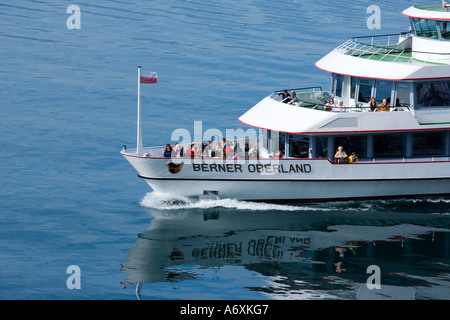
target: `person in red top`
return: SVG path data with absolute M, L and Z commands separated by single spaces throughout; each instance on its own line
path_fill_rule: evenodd
M 280 151 L 278 151 L 275 157 L 275 159 L 282 159 L 282 152 Z

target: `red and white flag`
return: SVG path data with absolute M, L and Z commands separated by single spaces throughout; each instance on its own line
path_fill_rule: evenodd
M 157 83 L 157 73 L 155 72 L 142 72 L 141 70 L 140 77 L 140 83 L 148 83 L 152 84 Z

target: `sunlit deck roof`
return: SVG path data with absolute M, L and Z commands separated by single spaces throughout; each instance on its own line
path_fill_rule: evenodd
M 339 46 L 316 63 L 318 68 L 329 72 L 352 76 L 376 79 L 397 80 L 410 80 L 450 78 L 450 53 L 421 52 L 412 50 L 412 37 L 407 33 L 352 38 Z
M 410 7 L 402 12 L 403 15 L 413 18 L 418 18 L 438 20 L 450 20 L 450 8 L 444 8 L 443 3 L 437 3 L 435 4 L 427 4 L 415 5 Z

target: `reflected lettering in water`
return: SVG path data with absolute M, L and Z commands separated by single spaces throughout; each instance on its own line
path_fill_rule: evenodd
M 210 288 L 216 286 L 221 290 L 237 290 L 237 295 L 230 294 L 230 299 L 248 298 L 267 299 L 450 299 L 450 229 L 448 212 L 450 203 L 438 200 L 442 212 L 409 213 L 407 209 L 411 206 L 432 210 L 433 203 L 424 203 L 431 200 L 399 200 L 389 202 L 379 201 L 356 203 L 317 204 L 309 207 L 275 206 L 265 209 L 258 204 L 253 211 L 251 205 L 241 201 L 230 207 L 202 203 L 206 208 L 202 209 L 197 202 L 171 202 L 168 209 L 152 208 L 151 212 L 154 217 L 146 230 L 138 236 L 121 268 L 126 277 L 123 285 L 135 285 L 138 298 L 153 298 L 162 296 L 154 293 L 162 283 L 171 284 L 173 294 L 166 297 L 173 299 L 205 299 L 214 298 L 213 290 L 203 296 L 194 290 L 207 284 Z M 370 275 L 366 270 L 371 264 L 380 267 L 381 289 L 368 289 L 366 283 Z

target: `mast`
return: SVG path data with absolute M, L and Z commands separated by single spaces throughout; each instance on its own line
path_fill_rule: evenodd
M 141 105 L 140 92 L 140 88 L 141 66 L 138 66 L 138 94 L 137 113 L 137 149 L 136 154 L 138 154 L 139 155 L 142 151 L 143 147 L 142 136 L 141 115 Z

